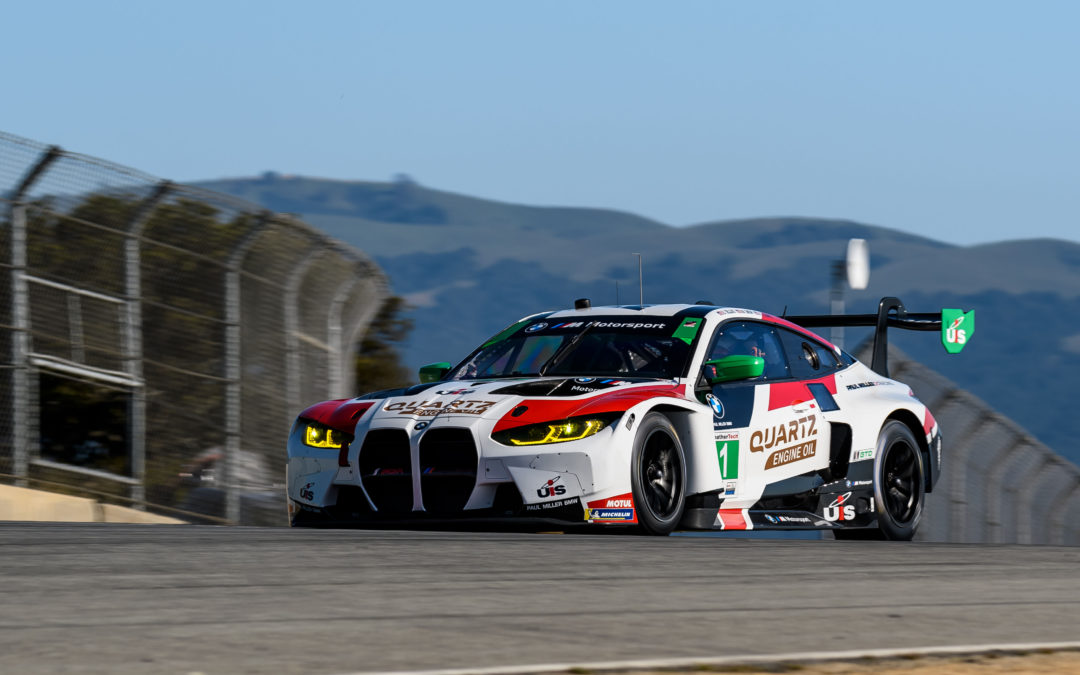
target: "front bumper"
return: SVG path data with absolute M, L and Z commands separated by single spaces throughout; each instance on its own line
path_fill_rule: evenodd
M 287 479 L 291 518 L 342 522 L 432 521 L 439 520 L 533 518 L 581 524 L 586 523 L 586 499 L 629 492 L 628 462 L 619 460 L 613 448 L 613 429 L 606 429 L 586 439 L 526 448 L 507 447 L 492 441 L 487 420 L 439 419 L 417 430 L 416 420 L 361 430 L 341 465 L 338 451 L 316 449 L 303 445 L 298 424 L 290 436 Z

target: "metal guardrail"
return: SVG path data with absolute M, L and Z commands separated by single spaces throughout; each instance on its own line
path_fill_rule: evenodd
M 387 294 L 386 278 L 369 257 L 297 220 L 224 195 L 167 181 L 115 164 L 0 132 L 0 411 L 0 474 L 14 475 L 19 485 L 34 481 L 116 496 L 119 500 L 198 512 L 231 522 L 252 521 L 241 513 L 249 494 L 278 491 L 283 478 L 282 447 L 294 414 L 308 402 L 352 395 L 356 343 Z M 179 483 L 184 472 L 199 474 L 199 487 Z

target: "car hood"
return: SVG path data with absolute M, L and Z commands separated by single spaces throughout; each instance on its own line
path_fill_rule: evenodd
M 511 419 L 525 423 L 538 415 L 548 420 L 569 417 L 581 408 L 595 408 L 602 400 L 605 411 L 622 411 L 639 401 L 654 395 L 674 395 L 680 384 L 674 380 L 635 378 L 622 379 L 594 377 L 560 378 L 540 378 L 441 382 L 390 392 L 378 405 L 374 418 L 399 418 L 403 416 L 417 418 L 452 417 L 501 418 L 513 412 Z

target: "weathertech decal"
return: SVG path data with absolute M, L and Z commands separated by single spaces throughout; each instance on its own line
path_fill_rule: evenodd
M 435 416 L 441 414 L 456 414 L 479 415 L 483 413 L 496 403 L 495 401 L 473 400 L 456 400 L 445 403 L 438 401 L 411 401 L 391 403 L 385 406 L 382 410 L 390 412 L 396 412 L 401 415 L 426 416 Z
M 618 496 L 589 502 L 585 514 L 586 521 L 594 522 L 637 523 L 636 515 L 631 493 Z

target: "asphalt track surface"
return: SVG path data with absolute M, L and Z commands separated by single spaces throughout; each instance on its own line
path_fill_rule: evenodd
M 0 523 L 0 671 L 7 673 L 328 673 L 485 667 L 814 651 L 1005 643 L 1074 641 L 1080 639 L 1080 549 L 1075 548 L 626 536 L 336 530 L 87 524 Z

